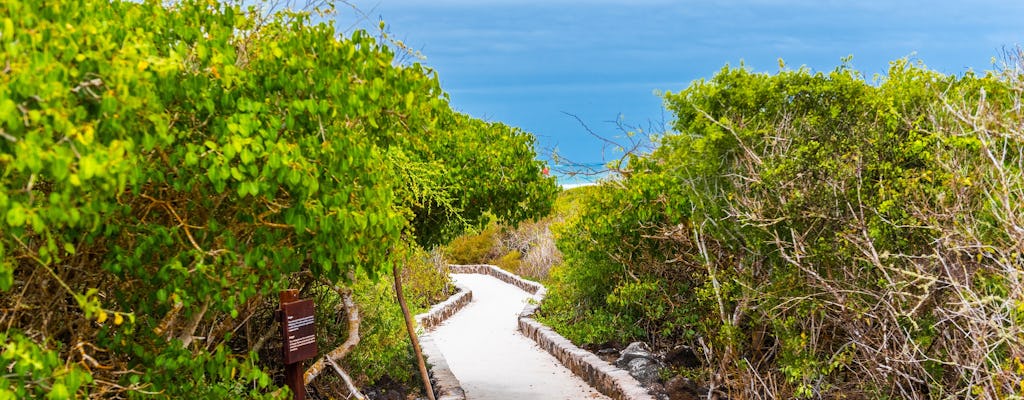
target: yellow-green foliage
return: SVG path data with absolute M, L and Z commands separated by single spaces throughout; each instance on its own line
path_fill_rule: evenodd
M 415 377 L 410 368 L 413 363 L 413 355 L 401 309 L 395 300 L 393 282 L 383 281 L 375 282 L 367 281 L 353 288 L 363 321 L 362 336 L 358 347 L 346 357 L 345 363 L 357 378 L 366 383 L 374 382 L 386 375 L 397 381 L 410 381 Z M 421 306 L 413 309 L 412 313 L 422 310 Z
M 433 256 L 418 246 L 411 246 L 401 257 L 403 261 L 402 276 L 405 297 L 412 308 L 424 310 L 435 304 L 444 300 L 454 293 L 454 287 L 447 272 L 447 266 L 443 264 L 442 260 Z
M 601 186 L 595 185 L 589 185 L 572 188 L 561 191 L 554 201 L 551 215 L 557 219 L 564 219 L 575 215 L 580 212 L 582 205 L 583 198 L 595 192 L 604 190 Z
M 561 262 L 561 254 L 555 245 L 551 230 L 563 224 L 565 220 L 570 219 L 580 212 L 582 199 L 588 194 L 602 189 L 594 186 L 562 190 L 556 198 L 550 214 L 538 220 L 524 221 L 514 226 L 497 223 L 492 223 L 479 233 L 472 233 L 459 237 L 443 249 L 444 254 L 448 261 L 459 264 L 488 263 L 496 265 L 508 271 L 530 279 L 541 281 L 548 279 L 549 270 Z
M 484 229 L 477 233 L 471 233 L 458 237 L 444 247 L 443 252 L 447 260 L 454 264 L 475 264 L 488 262 L 492 260 L 496 250 L 496 236 L 500 229 L 497 224 L 491 223 Z
M 522 275 L 521 267 L 522 263 L 520 251 L 516 250 L 512 250 L 493 260 L 493 264 L 507 271 L 514 273 L 518 275 Z

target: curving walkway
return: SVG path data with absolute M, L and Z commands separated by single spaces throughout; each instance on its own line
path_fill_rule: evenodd
M 469 400 L 543 399 L 547 400 L 608 399 L 565 368 L 557 360 L 519 332 L 517 328 L 517 318 L 531 295 L 515 287 L 490 276 L 475 274 L 451 274 L 453 280 L 473 291 L 473 301 L 433 331 L 431 335 L 438 348 L 444 355 L 451 370 L 461 383 Z

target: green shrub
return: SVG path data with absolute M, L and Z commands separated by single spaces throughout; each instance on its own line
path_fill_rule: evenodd
M 478 233 L 471 233 L 457 237 L 444 248 L 443 252 L 447 260 L 454 264 L 474 264 L 485 263 L 491 261 L 497 252 L 496 245 L 496 236 L 500 229 L 497 224 L 491 223 Z
M 415 245 L 411 249 L 407 249 L 409 255 L 403 256 L 402 279 L 405 296 L 411 308 L 417 310 L 425 310 L 453 295 L 455 291 L 450 279 L 447 266 L 440 257 L 435 256 Z
M 415 361 L 401 309 L 395 300 L 395 294 L 392 282 L 382 281 L 375 283 L 367 281 L 354 287 L 355 296 L 363 321 L 360 345 L 345 360 L 347 369 L 354 372 L 362 382 L 373 383 L 385 376 L 400 382 L 410 383 L 415 381 Z
M 581 198 L 598 187 L 581 187 L 561 191 L 555 199 L 551 214 L 541 219 L 525 221 L 512 225 L 497 223 L 490 224 L 479 233 L 469 233 L 457 238 L 442 250 L 446 261 L 459 264 L 489 263 L 526 278 L 538 281 L 547 281 L 551 268 L 562 262 L 562 255 L 555 243 L 552 227 L 561 225 L 564 220 L 579 213 Z
M 52 373 L 76 378 L 78 369 L 52 365 L 48 360 L 86 367 L 92 378 L 63 383 L 69 394 L 126 397 L 274 398 L 283 396 L 270 377 L 280 365 L 261 359 L 278 290 L 341 283 L 353 275 L 374 283 L 401 259 L 394 250 L 415 243 L 435 245 L 490 216 L 512 224 L 547 212 L 557 188 L 533 153 L 533 137 L 517 128 L 475 119 L 452 110 L 435 74 L 424 66 L 398 64 L 393 50 L 361 30 L 340 36 L 331 24 L 313 23 L 313 12 L 330 14 L 334 9 L 272 12 L 206 0 L 160 1 L 7 1 L 0 9 L 1 58 L 5 66 L 0 78 L 0 306 L 7 311 L 10 355 L 31 354 L 6 364 L 9 368 L 38 370 L 40 375 L 5 376 L 4 387 L 33 397 L 43 385 L 57 386 L 62 381 L 40 376 Z M 367 346 L 384 345 L 382 359 L 400 359 L 387 313 L 369 320 L 368 333 L 379 323 L 383 337 L 368 336 Z M 440 280 L 418 267 L 411 269 L 418 302 L 439 297 Z M 369 309 L 391 310 L 377 292 L 363 296 Z
M 522 275 L 522 262 L 520 253 L 516 250 L 512 250 L 493 260 L 493 264 L 505 270 L 518 275 Z
M 21 333 L 14 330 L 0 333 L 0 344 L 3 350 L 0 354 L 0 360 L 11 368 L 3 375 L 0 375 L 0 399 L 46 398 L 53 399 L 67 399 L 88 397 L 92 377 L 87 371 L 76 364 L 67 365 L 56 357 L 58 352 L 42 348 Z
M 579 210 L 553 229 L 565 262 L 552 273 L 549 296 L 542 308 L 542 318 L 568 337 L 589 343 L 647 338 L 656 343 L 690 345 L 710 361 L 703 373 L 724 384 L 729 397 L 819 398 L 848 395 L 873 398 L 1017 397 L 1024 370 L 1013 363 L 1024 354 L 1024 328 L 1010 310 L 1021 288 L 1012 282 L 1022 264 L 1018 246 L 1024 224 L 1018 204 L 1024 197 L 1024 177 L 1020 69 L 1008 68 L 1003 74 L 945 76 L 903 59 L 893 63 L 888 73 L 871 83 L 845 65 L 825 74 L 802 69 L 768 74 L 728 67 L 680 92 L 665 94 L 666 106 L 676 115 L 675 133 L 665 135 L 651 154 L 631 157 L 622 180 L 596 188 L 578 197 Z M 607 330 L 600 325 L 614 322 L 630 324 Z
M 376 384 L 384 379 L 412 386 L 417 382 L 416 364 L 401 308 L 396 301 L 393 276 L 389 273 L 376 283 L 364 276 L 358 277 L 350 285 L 361 319 L 359 344 L 343 361 L 360 385 Z M 416 245 L 396 249 L 397 255 L 405 263 L 401 268 L 403 288 L 411 316 L 426 311 L 430 306 L 447 298 L 454 291 L 445 269 L 432 262 L 428 254 Z M 317 296 L 318 306 L 318 332 L 322 332 L 320 346 L 326 349 L 334 349 L 348 338 L 348 316 L 343 312 L 337 292 L 321 287 Z

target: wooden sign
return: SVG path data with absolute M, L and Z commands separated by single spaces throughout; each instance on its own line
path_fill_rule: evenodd
M 281 326 L 282 330 L 284 363 L 291 364 L 310 359 L 316 356 L 318 351 L 315 335 L 314 305 L 312 300 L 301 300 L 281 304 Z

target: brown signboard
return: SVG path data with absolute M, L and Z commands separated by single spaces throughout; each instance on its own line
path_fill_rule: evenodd
M 306 360 L 315 357 L 318 351 L 315 335 L 314 314 L 314 305 L 312 300 L 301 300 L 281 304 L 281 322 L 283 342 L 284 363 L 291 364 Z

